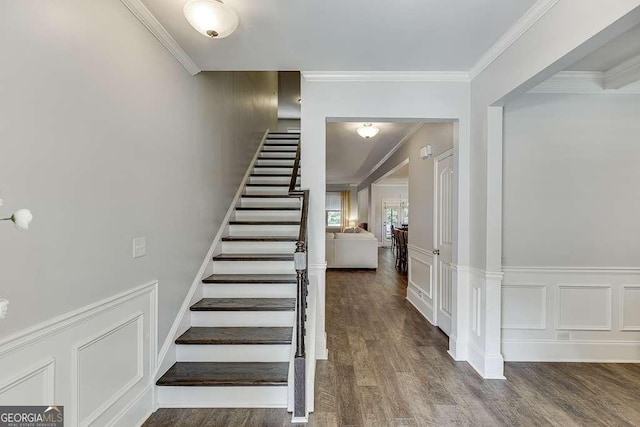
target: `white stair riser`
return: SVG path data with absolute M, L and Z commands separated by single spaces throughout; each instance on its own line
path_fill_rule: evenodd
M 291 345 L 266 345 L 262 344 L 248 345 L 203 345 L 199 344 L 181 345 L 177 345 L 177 361 L 182 362 L 288 362 L 290 358 Z
M 292 173 L 293 169 L 292 167 L 282 168 L 262 167 L 260 168 L 254 168 L 252 172 L 252 173 L 265 174 L 286 174 L 290 176 Z
M 214 274 L 295 274 L 294 261 L 214 261 L 213 266 Z
M 191 326 L 202 327 L 272 327 L 284 326 L 289 327 L 294 326 L 295 318 L 295 313 L 292 311 L 191 311 Z
M 262 157 L 266 157 L 270 158 L 277 157 L 284 157 L 288 158 L 295 159 L 296 155 L 296 149 L 283 148 L 277 147 L 272 148 L 268 148 L 262 151 L 259 156 Z
M 295 210 L 288 211 L 278 210 L 262 210 L 250 211 L 240 210 L 235 212 L 235 219 L 239 221 L 266 221 L 270 220 L 273 221 L 277 220 L 288 221 L 300 221 L 301 217 L 301 210 Z
M 286 254 L 295 252 L 296 244 L 295 242 L 257 242 L 254 241 L 250 242 L 222 242 L 222 254 L 243 254 L 252 253 L 275 254 Z
M 251 387 L 156 387 L 159 407 L 173 408 L 287 408 L 287 386 L 253 386 Z
M 293 168 L 294 163 L 294 159 L 289 160 L 263 159 L 259 159 L 255 161 L 257 165 L 273 166 L 273 165 L 284 166 L 288 166 L 292 168 Z
M 299 198 L 294 198 L 285 197 L 281 198 L 267 198 L 263 199 L 259 198 L 241 198 L 240 203 L 240 207 L 270 207 L 274 208 L 285 207 L 300 207 L 301 203 Z
M 288 196 L 289 188 L 287 187 L 280 187 L 276 186 L 270 187 L 256 187 L 246 186 L 245 189 L 245 194 L 256 195 L 277 195 Z
M 279 184 L 290 185 L 290 176 L 281 176 L 283 177 L 275 176 L 251 176 L 249 179 L 249 183 L 256 184 Z M 297 181 L 297 184 L 300 185 L 300 176 Z
M 262 148 L 262 152 L 277 151 L 285 151 L 293 153 L 295 156 L 297 149 L 298 151 L 298 147 L 297 145 L 287 144 L 287 146 L 271 145 L 266 145 Z
M 293 283 L 281 284 L 239 284 L 235 283 L 229 284 L 223 284 L 214 283 L 210 284 L 204 284 L 203 291 L 203 298 L 295 298 L 297 285 Z
M 229 232 L 230 236 L 299 236 L 299 225 L 229 225 Z
M 274 145 L 287 145 L 292 144 L 290 145 L 295 145 L 299 144 L 300 138 L 299 136 L 295 137 L 285 138 L 276 137 L 272 138 L 268 137 L 265 141 L 265 146 Z

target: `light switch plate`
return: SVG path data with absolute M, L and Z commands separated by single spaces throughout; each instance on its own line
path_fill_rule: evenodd
M 146 241 L 146 237 L 140 237 L 136 238 L 133 238 L 133 258 L 137 258 L 141 257 L 146 256 L 146 247 L 147 243 Z

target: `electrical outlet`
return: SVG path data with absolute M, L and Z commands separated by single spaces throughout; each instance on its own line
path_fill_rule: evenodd
M 141 237 L 137 238 L 133 238 L 133 259 L 141 257 L 146 256 L 146 247 L 147 243 L 146 241 L 146 237 Z
M 557 340 L 570 340 L 570 332 L 568 331 L 557 331 L 556 336 Z

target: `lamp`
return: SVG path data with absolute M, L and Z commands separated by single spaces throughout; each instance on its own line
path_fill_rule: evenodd
M 234 11 L 219 0 L 190 0 L 184 7 L 183 12 L 188 22 L 199 32 L 203 35 L 210 38 L 223 38 L 228 36 L 234 32 L 238 25 L 238 17 Z
M 357 133 L 362 137 L 366 139 L 368 139 L 374 137 L 379 131 L 380 130 L 371 123 L 364 123 L 363 126 L 362 126 L 357 129 Z

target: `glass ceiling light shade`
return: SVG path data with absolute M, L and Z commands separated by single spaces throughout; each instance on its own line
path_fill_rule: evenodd
M 379 131 L 380 130 L 371 123 L 364 123 L 363 126 L 362 126 L 357 129 L 357 133 L 362 137 L 366 139 L 368 139 L 374 137 Z
M 209 38 L 223 38 L 228 36 L 234 32 L 238 25 L 238 17 L 234 11 L 229 7 L 223 4 L 222 1 L 210 0 L 190 0 L 184 7 L 183 12 L 188 22 L 199 32 L 203 35 Z

